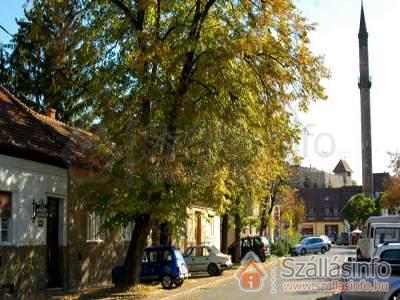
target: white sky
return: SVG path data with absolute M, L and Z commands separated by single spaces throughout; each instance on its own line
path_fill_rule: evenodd
M 310 135 L 304 134 L 298 153 L 304 157 L 303 166 L 311 165 L 328 171 L 332 171 L 339 159 L 346 159 L 354 171 L 353 177 L 361 185 L 361 155 L 360 98 L 357 83 L 359 74 L 358 43 L 358 35 L 361 2 L 357 0 L 297 0 L 295 1 L 310 21 L 318 23 L 317 29 L 311 36 L 311 47 L 315 53 L 325 55 L 326 66 L 331 70 L 331 79 L 323 84 L 327 90 L 328 100 L 312 104 L 309 112 L 298 117 L 308 129 Z M 373 154 L 373 172 L 389 171 L 389 157 L 387 152 L 400 151 L 400 139 L 397 135 L 399 112 L 398 96 L 395 87 L 400 85 L 398 73 L 400 66 L 400 42 L 398 32 L 400 25 L 400 0 L 364 0 L 364 7 L 369 38 L 369 49 L 370 73 L 372 78 L 371 103 L 372 136 Z
M 327 87 L 328 100 L 312 104 L 309 112 L 299 117 L 308 129 L 310 135 L 303 135 L 303 140 L 298 153 L 304 157 L 303 165 L 307 166 L 311 165 L 331 172 L 339 159 L 346 159 L 354 171 L 354 178 L 361 184 L 360 101 L 357 83 L 359 74 L 358 65 L 358 34 L 360 14 L 360 0 L 294 0 L 310 21 L 318 23 L 317 29 L 311 36 L 311 46 L 315 53 L 325 55 L 326 65 L 331 70 L 332 78 L 323 84 Z M 373 158 L 373 172 L 389 171 L 389 157 L 386 152 L 400 150 L 400 139 L 397 135 L 397 120 L 400 119 L 398 99 L 395 88 L 400 84 L 397 73 L 400 68 L 400 41 L 398 31 L 400 27 L 400 0 L 364 0 L 367 28 L 369 32 L 370 68 L 372 79 L 371 97 Z M 26 0 L 1 0 L 0 5 L 0 23 L 13 33 L 17 30 L 14 19 L 23 15 L 22 5 Z M 10 37 L 0 31 L 0 42 L 7 42 Z M 330 155 L 320 154 L 325 152 Z

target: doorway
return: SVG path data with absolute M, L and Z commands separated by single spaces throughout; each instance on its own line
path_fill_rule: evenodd
M 48 211 L 49 215 L 47 221 L 47 235 L 46 239 L 47 243 L 47 262 L 48 288 L 57 288 L 62 287 L 61 274 L 61 252 L 59 240 L 60 224 L 59 211 L 60 203 L 60 199 L 51 197 L 47 198 Z

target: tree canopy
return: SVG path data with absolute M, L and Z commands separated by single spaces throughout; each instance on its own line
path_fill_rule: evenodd
M 72 120 L 87 113 L 82 123 L 95 124 L 99 140 L 98 151 L 107 161 L 101 181 L 95 179 L 82 188 L 82 195 L 92 209 L 104 215 L 107 226 L 111 228 L 135 220 L 136 224 L 125 263 L 124 285 L 135 283 L 138 277 L 145 239 L 154 220 L 176 222 L 184 218 L 187 206 L 200 202 L 222 210 L 233 203 L 241 209 L 247 208 L 249 202 L 257 203 L 269 193 L 267 184 L 285 174 L 287 165 L 295 156 L 294 145 L 299 141 L 300 125 L 295 120 L 296 111 L 307 111 L 310 102 L 326 98 L 321 80 L 329 76 L 322 57 L 312 54 L 309 45 L 309 32 L 315 28 L 299 12 L 291 0 L 254 1 L 240 0 L 154 0 L 44 1 L 36 0 L 24 19 L 19 22 L 20 30 L 14 42 L 16 46 L 12 54 L 17 81 L 15 87 L 43 107 L 54 106 L 62 112 L 61 119 Z
M 342 213 L 343 218 L 349 222 L 354 228 L 362 228 L 366 220 L 371 216 L 376 215 L 376 204 L 374 199 L 367 197 L 362 194 L 357 194 L 350 198 L 350 199 L 343 208 Z

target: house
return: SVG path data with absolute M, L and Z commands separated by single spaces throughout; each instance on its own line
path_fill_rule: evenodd
M 184 234 L 177 243 L 180 248 L 186 250 L 187 246 L 206 244 L 213 245 L 219 249 L 220 247 L 220 240 L 221 236 L 220 232 L 220 217 L 213 209 L 201 206 L 193 206 L 187 209 L 187 219 L 184 230 Z
M 350 198 L 355 195 L 363 192 L 362 186 L 353 185 L 351 166 L 344 160 L 340 160 L 337 164 L 332 173 L 326 172 L 312 168 L 297 167 L 298 172 L 291 178 L 290 182 L 292 186 L 298 189 L 299 193 L 299 198 L 304 201 L 306 212 L 306 220 L 300 225 L 301 233 L 309 235 L 326 235 L 332 232 L 339 234 L 351 228 L 346 228 L 346 224 L 341 215 L 342 209 Z M 384 190 L 384 182 L 389 175 L 388 173 L 373 173 L 374 185 L 374 194 L 377 198 Z
M 44 115 L 38 113 L 29 108 L 2 86 L 0 86 L 0 201 L 1 232 L 0 249 L 0 281 L 1 293 L 14 292 L 16 298 L 23 298 L 51 289 L 73 289 L 98 285 L 109 281 L 111 268 L 122 261 L 126 248 L 126 239 L 130 235 L 123 235 L 121 231 L 98 236 L 99 219 L 85 209 L 84 204 L 73 197 L 73 179 L 78 174 L 84 174 L 96 168 L 96 164 L 88 159 L 88 154 L 95 137 L 90 133 L 66 125 L 56 120 L 55 111 L 50 110 Z
M 123 263 L 134 224 L 109 232 L 100 232 L 102 219 L 87 208 L 74 191 L 75 186 L 90 175 L 96 172 L 101 165 L 98 159 L 93 159 L 91 152 L 92 147 L 96 142 L 97 137 L 91 133 L 67 125 L 56 120 L 55 111 L 50 109 L 46 114 L 39 114 L 26 106 L 0 84 L 0 255 L 0 296 L 5 293 L 11 293 L 15 298 L 24 299 L 51 290 L 69 290 L 97 286 L 110 283 L 112 267 Z M 193 243 L 210 243 L 219 247 L 220 227 L 219 217 L 213 210 L 199 206 L 188 209 L 188 222 L 177 242 L 185 247 Z

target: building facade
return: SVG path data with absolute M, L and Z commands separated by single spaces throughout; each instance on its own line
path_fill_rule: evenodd
M 54 290 L 72 290 L 97 286 L 111 283 L 111 269 L 123 263 L 134 224 L 105 232 L 100 230 L 103 221 L 101 217 L 90 211 L 74 191 L 81 181 L 96 172 L 97 166 L 90 161 L 90 149 L 96 137 L 89 133 L 66 125 L 56 120 L 54 112 L 44 115 L 37 113 L 26 106 L 0 84 L 0 299 L 7 293 L 17 299 L 37 298 L 39 294 Z M 207 243 L 220 247 L 220 218 L 213 210 L 199 206 L 188 210 L 188 221 L 182 235 L 177 238 L 176 243 L 184 250 L 186 246 L 195 243 Z
M 327 172 L 313 168 L 296 167 L 296 170 L 301 170 L 291 178 L 290 184 L 299 191 L 299 198 L 304 202 L 306 213 L 306 220 L 301 225 L 301 232 L 304 234 L 317 235 L 326 235 L 334 232 L 337 234 L 350 230 L 341 216 L 342 209 L 350 198 L 355 195 L 363 192 L 362 186 L 355 185 L 355 183 L 352 179 L 352 170 L 349 164 L 344 160 L 340 160 L 337 164 L 332 173 Z M 376 199 L 384 190 L 384 182 L 389 175 L 388 173 L 378 173 L 373 174 L 374 182 L 374 195 Z

